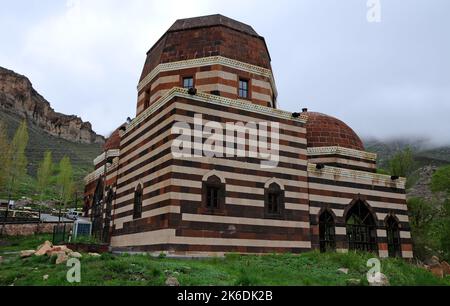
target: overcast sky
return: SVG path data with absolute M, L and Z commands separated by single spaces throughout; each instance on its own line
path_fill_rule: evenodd
M 297 111 L 304 107 L 338 117 L 350 125 L 360 136 L 381 138 L 410 136 L 427 137 L 438 143 L 450 143 L 450 0 L 381 0 L 381 23 L 369 23 L 367 17 L 367 0 L 328 0 L 254 1 L 232 0 L 220 1 L 78 0 L 0 0 L 0 65 L 29 77 L 35 87 L 58 112 L 80 115 L 83 120 L 90 121 L 97 132 L 106 136 L 127 118 L 135 115 L 137 85 L 147 51 L 176 19 L 219 13 L 251 25 L 261 35 L 265 37 L 271 54 L 273 67 L 279 93 L 280 108 L 290 111 Z

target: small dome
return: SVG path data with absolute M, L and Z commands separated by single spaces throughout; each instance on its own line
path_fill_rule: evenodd
M 306 112 L 308 119 L 306 126 L 307 130 L 307 137 L 308 147 L 327 147 L 338 146 L 363 151 L 365 150 L 363 143 L 359 137 L 347 124 L 336 118 L 321 113 L 311 112 Z

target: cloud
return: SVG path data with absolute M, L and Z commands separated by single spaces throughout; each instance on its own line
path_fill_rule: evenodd
M 289 111 L 297 111 L 304 107 L 333 115 L 345 121 L 362 136 L 391 137 L 409 135 L 431 138 L 436 142 L 450 142 L 450 108 L 450 62 L 447 58 L 450 53 L 450 41 L 446 39 L 450 21 L 446 15 L 450 8 L 450 2 L 443 0 L 424 1 L 412 0 L 406 5 L 399 1 L 382 1 L 381 23 L 368 24 L 366 1 L 357 0 L 341 1 L 326 0 L 270 1 L 174 1 L 70 0 L 64 3 L 51 1 L 40 1 L 35 3 L 10 2 L 0 14 L 0 33 L 8 43 L 0 49 L 0 64 L 30 77 L 35 86 L 50 102 L 57 111 L 79 115 L 85 120 L 91 121 L 95 130 L 103 134 L 111 132 L 129 116 L 133 117 L 136 105 L 136 87 L 147 51 L 176 19 L 216 13 L 220 13 L 252 25 L 266 40 L 272 57 L 275 76 L 280 94 L 279 101 L 282 108 Z M 25 18 L 10 18 L 24 11 Z M 33 12 L 23 10 L 31 4 Z
M 31 25 L 25 35 L 20 54 L 22 63 L 11 68 L 19 69 L 25 67 L 24 71 L 43 92 L 58 111 L 80 115 L 93 123 L 95 129 L 101 133 L 106 134 L 120 124 L 128 116 L 133 116 L 135 110 L 137 81 L 145 58 L 145 53 L 173 22 L 175 17 L 195 15 L 202 8 L 208 8 L 208 1 L 199 1 L 194 5 L 186 6 L 184 1 L 158 2 L 147 1 L 69 0 L 59 11 Z M 107 122 L 101 114 L 109 114 Z

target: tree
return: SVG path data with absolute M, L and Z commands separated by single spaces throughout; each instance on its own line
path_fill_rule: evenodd
M 19 127 L 16 132 L 11 143 L 8 147 L 8 151 L 5 156 L 7 167 L 7 171 L 3 174 L 5 175 L 4 180 L 6 184 L 8 192 L 8 204 L 4 216 L 5 216 L 0 233 L 0 235 L 3 235 L 4 230 L 8 216 L 9 203 L 13 194 L 16 194 L 20 181 L 26 176 L 27 170 L 27 159 L 25 154 L 25 150 L 27 146 L 29 137 L 28 134 L 27 124 L 25 120 L 24 120 Z
M 422 230 L 428 226 L 438 214 L 438 212 L 432 204 L 421 198 L 412 198 L 407 201 L 410 219 L 410 223 L 413 228 L 420 230 Z
M 440 214 L 439 209 L 432 203 L 420 198 L 412 198 L 407 201 L 412 236 L 415 256 L 423 260 L 427 259 L 434 255 L 438 255 L 438 251 L 440 248 L 441 243 L 440 239 L 441 235 L 439 234 Z
M 6 126 L 0 120 L 0 190 L 5 190 L 7 187 L 7 181 L 9 176 L 10 156 L 9 158 L 10 150 L 10 145 L 6 132 Z
M 390 172 L 392 176 L 406 177 L 410 175 L 412 173 L 414 165 L 414 161 L 412 151 L 410 148 L 408 148 L 395 154 L 389 162 Z
M 60 201 L 64 208 L 65 208 L 67 204 L 70 200 L 74 191 L 73 171 L 70 159 L 69 157 L 64 157 L 59 164 L 59 171 L 57 179 L 57 186 L 59 190 L 60 194 Z
M 444 202 L 443 209 L 443 217 L 444 215 L 441 237 L 441 247 L 444 254 L 446 261 L 450 260 L 450 200 L 448 199 Z
M 9 198 L 10 196 L 17 193 L 17 189 L 20 182 L 27 174 L 27 167 L 28 161 L 25 152 L 29 139 L 27 125 L 26 121 L 24 120 L 19 127 L 16 132 L 11 143 L 9 150 L 8 158 L 10 159 L 9 164 L 9 170 L 7 174 L 7 182 L 9 190 Z
M 448 192 L 446 193 L 450 195 L 450 166 L 446 166 L 440 168 L 433 174 L 431 184 L 431 188 L 433 192 Z
M 42 201 L 43 197 L 47 191 L 49 187 L 52 173 L 53 162 L 52 161 L 52 154 L 50 151 L 46 151 L 44 155 L 44 158 L 39 165 L 37 172 L 37 185 L 40 192 L 40 200 Z

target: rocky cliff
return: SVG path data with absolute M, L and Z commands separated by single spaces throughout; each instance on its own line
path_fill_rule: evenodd
M 103 136 L 96 134 L 92 129 L 90 122 L 84 122 L 78 117 L 73 115 L 71 116 L 55 112 L 48 102 L 33 88 L 29 79 L 10 70 L 0 67 L 0 111 L 10 112 L 32 121 L 37 126 L 46 132 L 53 136 L 74 142 L 90 144 L 95 143 L 103 143 L 105 140 Z

